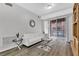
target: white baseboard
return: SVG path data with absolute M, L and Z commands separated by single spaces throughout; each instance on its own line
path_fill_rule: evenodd
M 4 47 L 0 48 L 0 52 L 1 52 L 11 49 L 15 47 L 17 47 L 17 45 L 15 44 L 9 44 L 11 45 L 3 46 Z

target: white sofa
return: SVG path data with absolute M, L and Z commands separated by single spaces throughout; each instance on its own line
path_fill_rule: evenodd
M 41 37 L 42 38 L 45 36 L 43 34 L 37 33 L 31 33 L 29 34 L 24 34 L 22 38 L 23 38 L 23 44 L 27 46 L 29 46 L 41 41 Z

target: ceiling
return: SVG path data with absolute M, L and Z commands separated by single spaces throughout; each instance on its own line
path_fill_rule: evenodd
M 65 9 L 70 8 L 72 8 L 73 5 L 70 3 L 54 3 L 54 7 L 50 8 L 52 9 L 48 9 L 44 8 L 47 7 L 48 3 L 19 3 L 16 5 L 18 5 L 30 11 L 35 14 L 40 16 L 43 15 L 44 15 L 55 12 Z

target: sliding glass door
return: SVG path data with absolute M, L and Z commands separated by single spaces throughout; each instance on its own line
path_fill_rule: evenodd
M 50 23 L 50 36 L 57 36 L 57 29 L 56 20 L 52 20 Z
M 60 37 L 65 37 L 65 18 L 61 18 L 63 19 L 57 19 L 57 36 Z
M 50 21 L 50 36 L 51 36 L 54 37 L 52 36 L 57 37 L 65 37 L 66 34 L 65 29 L 66 28 L 65 23 L 65 18 L 60 18 L 62 19 L 58 19 Z

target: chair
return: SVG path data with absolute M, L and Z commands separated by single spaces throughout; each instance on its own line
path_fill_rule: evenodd
M 22 43 L 23 39 L 22 40 L 22 35 L 21 37 L 19 33 L 16 34 L 17 39 L 14 39 L 13 42 L 16 43 L 17 46 L 20 51 L 21 49 L 21 47 L 20 47 Z
M 45 34 L 44 38 L 42 39 L 43 41 L 41 45 L 41 48 L 44 48 L 48 50 L 51 49 L 51 46 L 49 46 L 49 43 L 53 40 L 49 38 L 48 34 Z

